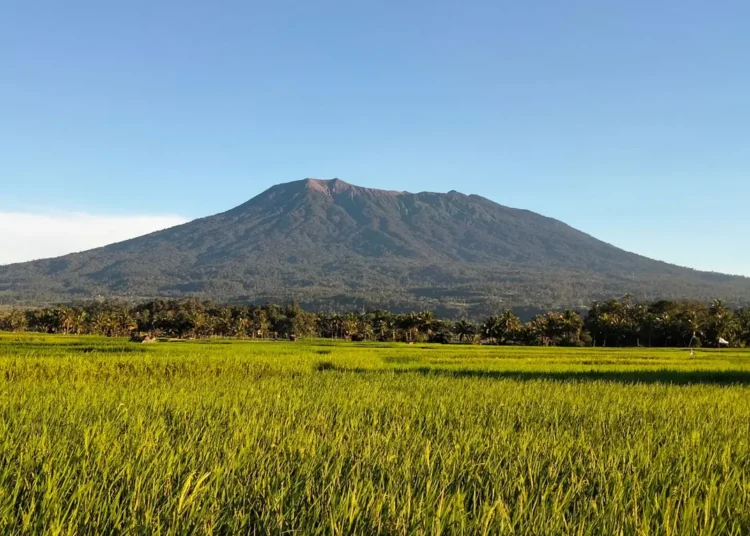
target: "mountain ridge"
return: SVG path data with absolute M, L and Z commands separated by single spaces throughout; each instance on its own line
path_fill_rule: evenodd
M 527 210 L 503 206 L 479 195 L 426 192 L 414 193 L 365 188 L 337 179 L 305 179 L 277 185 L 225 212 L 112 245 L 59 257 L 0 267 L 0 303 L 45 303 L 108 296 L 132 299 L 193 296 L 224 301 L 298 300 L 310 307 L 340 309 L 362 305 L 398 309 L 431 308 L 453 316 L 491 312 L 500 307 L 576 307 L 591 301 L 630 293 L 642 299 L 723 297 L 733 302 L 750 300 L 750 279 L 680 267 L 625 251 L 559 221 Z

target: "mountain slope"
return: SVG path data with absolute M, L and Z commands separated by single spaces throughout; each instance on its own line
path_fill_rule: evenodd
M 339 309 L 364 306 L 409 309 L 420 307 L 439 308 L 443 314 L 473 314 L 507 306 L 548 307 L 581 306 L 595 299 L 631 293 L 641 298 L 682 297 L 705 299 L 719 295 L 733 301 L 750 299 L 750 279 L 696 271 L 659 262 L 618 249 L 558 221 L 527 211 L 505 207 L 481 197 L 456 193 L 404 193 L 360 188 L 336 179 L 329 181 L 309 179 L 275 186 L 251 200 L 227 212 L 103 248 L 56 258 L 0 267 L 0 301 L 35 303 L 113 296 L 135 299 L 163 296 L 257 301 L 297 299 L 312 306 Z

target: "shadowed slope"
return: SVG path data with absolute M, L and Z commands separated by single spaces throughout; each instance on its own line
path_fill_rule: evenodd
M 110 246 L 58 258 L 0 267 L 0 299 L 6 301 L 43 302 L 86 298 L 100 295 L 133 298 L 192 295 L 220 300 L 299 300 L 309 305 L 342 308 L 366 305 L 404 309 L 436 307 L 446 314 L 480 313 L 504 306 L 573 307 L 587 304 L 589 300 L 631 293 L 644 298 L 673 297 L 749 299 L 750 279 L 704 273 L 659 262 L 613 247 L 561 222 L 527 211 L 505 207 L 479 196 L 453 193 L 407 193 L 360 188 L 337 179 L 328 181 L 309 179 L 275 186 L 230 211 Z

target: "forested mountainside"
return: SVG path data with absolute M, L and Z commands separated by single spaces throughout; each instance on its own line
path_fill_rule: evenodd
M 443 317 L 476 316 L 507 308 L 552 309 L 584 307 L 592 301 L 630 294 L 638 299 L 685 298 L 707 301 L 718 296 L 736 305 L 750 301 L 750 279 L 692 270 L 629 253 L 555 220 L 532 212 L 503 206 L 479 196 L 457 193 L 408 193 L 361 188 L 339 180 L 308 179 L 275 186 L 247 202 L 226 212 L 113 245 L 61 257 L 0 267 L 0 302 L 7 305 L 71 302 L 100 297 L 116 297 L 134 301 L 157 297 L 211 299 L 224 302 L 288 302 L 294 299 L 310 309 L 337 311 L 380 307 L 393 311 L 434 310 Z

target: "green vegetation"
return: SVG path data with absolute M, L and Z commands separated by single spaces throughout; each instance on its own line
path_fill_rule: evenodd
M 307 312 L 295 303 L 285 307 L 269 304 L 261 306 L 222 305 L 194 300 L 157 300 L 134 306 L 116 302 L 93 302 L 72 306 L 0 311 L 0 330 L 19 332 L 29 331 L 45 333 L 90 334 L 113 336 L 192 338 L 222 337 L 272 339 L 324 338 L 357 341 L 464 343 L 481 342 L 485 344 L 539 346 L 576 346 L 717 347 L 722 339 L 731 347 L 750 347 L 750 309 L 733 310 L 720 300 L 715 300 L 710 306 L 690 301 L 637 303 L 627 296 L 622 299 L 594 303 L 584 318 L 578 313 L 570 310 L 536 315 L 525 323 L 510 310 L 476 323 L 464 319 L 454 322 L 439 319 L 431 310 L 403 315 L 381 310 L 364 313 L 332 314 Z
M 0 333 L 0 533 L 67 534 L 158 533 L 357 534 L 748 534 L 750 523 L 750 353 L 742 350 L 699 350 L 693 358 L 685 351 L 660 349 L 546 348 L 315 341 L 285 342 L 202 340 L 141 345 L 116 338 Z
M 750 305 L 750 278 L 703 272 L 655 261 L 614 247 L 553 219 L 528 211 L 506 207 L 476 195 L 392 192 L 362 188 L 340 181 L 307 180 L 277 185 L 232 210 L 121 243 L 62 257 L 0 267 L 0 305 L 39 305 L 108 297 L 137 302 L 159 297 L 208 299 L 225 302 L 257 303 L 299 301 L 305 309 L 341 313 L 355 309 L 385 309 L 398 313 L 430 309 L 442 318 L 484 318 L 506 308 L 536 312 L 583 308 L 595 300 L 604 300 L 630 293 L 642 300 L 690 298 L 706 302 L 718 296 L 735 306 Z

